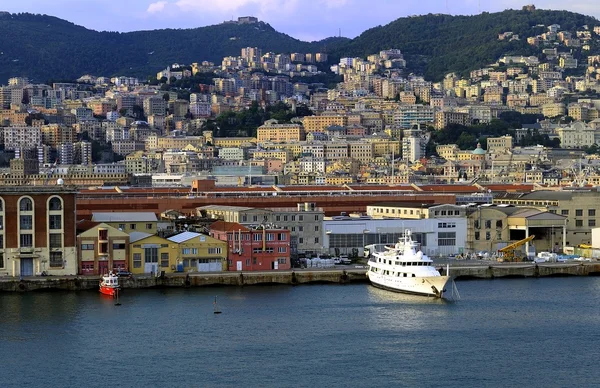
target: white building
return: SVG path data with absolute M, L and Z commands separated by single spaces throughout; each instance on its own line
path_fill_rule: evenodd
M 42 138 L 41 129 L 38 127 L 4 127 L 4 144 L 6 150 L 13 150 L 21 148 L 38 148 L 42 143 Z
M 439 256 L 445 256 L 462 252 L 466 246 L 467 240 L 467 222 L 466 213 L 463 208 L 461 215 L 421 219 L 372 219 L 366 216 L 358 217 L 343 216 L 327 218 L 323 221 L 323 253 L 334 255 L 338 254 L 347 255 L 354 253 L 362 254 L 365 246 L 373 244 L 383 244 L 390 245 L 396 243 L 406 230 L 410 230 L 415 240 L 420 244 L 421 249 L 426 255 L 434 257 Z
M 218 156 L 218 158 L 226 160 L 243 160 L 244 158 L 244 151 L 242 148 L 234 147 L 226 147 L 219 149 Z

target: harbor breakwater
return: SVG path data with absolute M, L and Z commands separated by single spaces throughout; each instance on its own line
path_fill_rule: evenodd
M 365 268 L 349 268 L 345 269 L 310 270 L 249 272 L 239 272 L 170 274 L 159 277 L 147 275 L 136 275 L 129 277 L 120 278 L 120 283 L 123 289 L 133 289 L 183 287 L 245 286 L 273 284 L 290 285 L 315 284 L 322 283 L 342 284 L 368 282 Z M 489 279 L 531 277 L 584 276 L 600 276 L 600 263 L 532 264 L 497 263 L 486 265 L 478 263 L 477 265 L 460 265 L 450 266 L 450 273 L 456 280 L 479 279 Z M 94 290 L 98 288 L 100 278 L 96 276 L 49 276 L 47 277 L 31 277 L 23 279 L 13 278 L 0 278 L 0 292 L 23 292 L 41 290 L 68 290 L 72 291 L 87 290 Z M 447 267 L 439 267 L 443 276 L 446 272 Z

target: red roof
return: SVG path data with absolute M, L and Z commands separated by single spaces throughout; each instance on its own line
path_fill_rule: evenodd
M 240 230 L 245 232 L 249 231 L 249 229 L 242 225 L 234 222 L 216 221 L 210 225 L 210 229 L 212 230 L 230 232 L 236 232 L 240 231 Z

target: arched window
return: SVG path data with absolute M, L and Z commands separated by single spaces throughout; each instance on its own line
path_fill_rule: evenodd
M 19 210 L 22 211 L 32 211 L 33 209 L 33 204 L 30 198 L 22 198 L 19 203 Z
M 58 197 L 52 197 L 49 202 L 49 210 L 52 211 L 58 211 L 62 210 L 62 202 L 60 198 Z

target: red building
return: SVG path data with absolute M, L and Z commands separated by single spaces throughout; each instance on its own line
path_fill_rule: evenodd
M 229 271 L 256 271 L 280 269 L 291 269 L 290 256 L 290 231 L 285 229 L 271 229 L 266 225 L 260 225 L 255 228 L 244 226 L 238 223 L 227 222 L 223 221 L 218 221 L 210 225 L 210 236 L 223 241 L 227 241 L 228 245 L 227 262 Z

